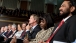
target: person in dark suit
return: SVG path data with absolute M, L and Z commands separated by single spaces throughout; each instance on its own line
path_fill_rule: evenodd
M 52 35 L 47 39 L 49 40 L 48 43 L 71 43 L 75 41 L 75 39 L 76 35 L 75 37 L 76 31 L 75 33 L 76 29 L 76 15 L 73 15 L 72 12 L 75 11 L 75 5 L 74 7 L 73 3 L 70 2 L 72 1 L 64 1 L 59 9 L 60 11 L 60 16 L 64 19 L 62 19 L 64 22 L 59 28 L 60 22 L 57 26 L 56 28 L 55 26 L 53 33 L 52 31 Z M 57 31 L 51 39 L 52 40 L 49 39 L 53 34 L 56 30 Z M 45 42 L 41 42 L 43 41 L 39 42 L 40 43 L 47 43 L 47 41 Z M 58 28 L 58 31 L 57 29 Z
M 33 14 L 30 16 L 29 23 L 26 27 L 26 31 L 28 35 L 28 39 L 34 39 L 36 35 L 41 29 L 40 25 L 38 24 L 39 22 L 39 17 L 35 14 Z
M 7 38 L 14 32 L 10 29 L 12 29 L 12 25 L 10 23 L 8 26 L 8 31 Z
M 4 32 L 4 27 L 1 27 L 0 34 L 1 36 Z
M 0 33 L 1 31 L 0 36 L 0 43 L 4 41 L 4 37 L 2 36 L 1 36 L 4 32 L 4 27 L 1 27 Z
M 20 37 L 21 39 L 25 39 L 23 38 L 26 37 L 27 32 L 26 34 L 26 27 L 28 24 L 27 20 L 26 22 L 22 23 L 21 29 L 22 27 L 23 31 Z
M 8 31 L 8 27 L 6 25 L 4 28 L 4 32 L 0 35 L 3 36 L 5 38 L 7 38 L 6 35 L 8 33 L 7 29 Z

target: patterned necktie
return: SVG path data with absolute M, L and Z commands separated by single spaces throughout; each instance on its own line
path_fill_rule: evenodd
M 30 33 L 33 31 L 33 28 L 31 28 Z
M 23 31 L 20 37 L 22 38 L 25 34 L 27 32 Z
M 10 31 L 7 31 L 6 37 L 8 38 Z
M 46 42 L 47 43 L 49 43 L 57 32 L 60 28 L 64 22 L 63 19 L 58 26 L 50 37 Z

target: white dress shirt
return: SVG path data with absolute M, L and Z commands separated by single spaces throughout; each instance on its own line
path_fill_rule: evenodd
M 17 39 L 19 39 L 23 31 L 23 30 L 16 32 L 15 35 Z

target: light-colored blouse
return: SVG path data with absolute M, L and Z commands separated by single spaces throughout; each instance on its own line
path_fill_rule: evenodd
M 38 32 L 35 38 L 36 39 L 30 39 L 32 40 L 28 43 L 37 43 L 41 40 L 46 41 L 50 36 L 54 28 L 55 27 L 50 27 L 50 28 L 46 30 L 42 29 L 42 30 Z
M 16 32 L 15 35 L 17 39 L 19 39 L 23 31 L 23 30 Z

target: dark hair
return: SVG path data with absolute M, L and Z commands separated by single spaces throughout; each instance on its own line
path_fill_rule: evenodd
M 47 29 L 53 26 L 54 26 L 54 22 L 51 16 L 49 15 L 51 14 L 45 14 L 40 17 L 42 21 L 44 18 L 46 22 L 46 28 L 44 29 Z
M 76 4 L 75 0 L 70 0 L 70 2 L 72 6 L 76 6 Z
M 70 3 L 69 2 L 70 6 L 76 6 L 75 0 L 63 0 L 65 1 L 69 1 Z
M 26 21 L 21 24 L 26 24 L 26 27 L 28 25 L 28 21 Z

